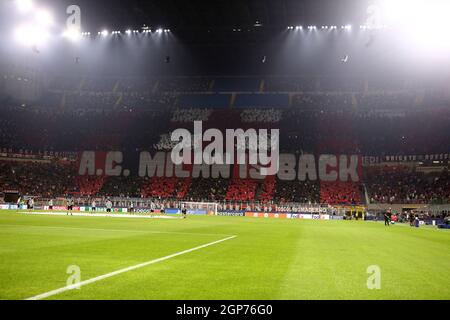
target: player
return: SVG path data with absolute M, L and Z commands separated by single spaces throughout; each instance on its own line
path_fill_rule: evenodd
M 187 210 L 184 205 L 184 204 L 181 205 L 182 209 L 181 208 L 182 215 L 182 219 L 186 219 L 187 217 Z
M 391 214 L 390 209 L 388 210 L 384 213 L 384 216 L 385 226 L 390 226 Z
M 70 215 L 73 216 L 73 199 L 71 198 L 69 198 L 67 202 L 67 214 L 68 216 L 70 211 Z
M 112 202 L 108 199 L 106 202 L 106 209 L 107 207 L 106 211 L 109 213 L 111 213 L 112 206 Z
M 94 199 L 91 204 L 91 211 L 95 212 L 96 210 L 96 203 L 95 199 Z
M 153 201 L 151 199 L 150 204 L 150 213 L 153 214 L 155 210 L 155 205 Z
M 34 206 L 34 202 L 33 198 L 30 198 L 27 203 L 27 209 L 32 210 L 33 210 Z
M 411 227 L 415 226 L 414 225 L 414 222 L 415 218 L 413 212 L 410 212 L 409 217 L 409 222 Z
M 132 200 L 130 203 L 129 212 L 134 212 L 134 205 Z
M 48 203 L 48 208 L 49 210 L 53 210 L 53 201 L 51 198 Z

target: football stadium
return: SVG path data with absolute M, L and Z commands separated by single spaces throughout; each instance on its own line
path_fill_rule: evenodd
M 449 0 L 243 0 L 193 1 L 171 0 L 127 1 L 5 0 L 0 3 L 0 272 L 0 300 L 76 300 L 261 301 L 249 307 L 224 308 L 224 314 L 271 315 L 271 300 L 450 300 L 450 44 Z M 221 311 L 180 307 L 176 314 L 207 316 Z

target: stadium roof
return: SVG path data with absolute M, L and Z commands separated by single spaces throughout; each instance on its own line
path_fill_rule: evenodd
M 345 25 L 351 23 L 360 24 L 364 18 L 360 13 L 366 10 L 369 0 L 233 0 L 216 0 L 212 1 L 200 0 L 129 0 L 125 1 L 113 0 L 80 0 L 76 1 L 66 0 L 39 0 L 39 4 L 49 6 L 56 12 L 59 19 L 66 19 L 65 10 L 68 5 L 75 4 L 79 5 L 82 11 L 82 22 L 84 31 L 96 32 L 105 28 L 112 30 L 140 29 L 145 26 L 151 28 L 169 28 L 175 31 L 178 37 L 187 39 L 200 38 L 204 35 L 212 34 L 216 37 L 228 32 L 255 32 L 271 34 L 285 28 L 290 25 L 308 25 L 312 24 L 321 25 L 326 24 Z

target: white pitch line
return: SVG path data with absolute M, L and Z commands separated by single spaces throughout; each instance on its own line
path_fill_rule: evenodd
M 205 248 L 234 238 L 238 236 L 231 236 L 226 238 L 212 242 L 196 247 L 166 256 L 136 265 L 132 266 L 99 276 L 71 285 L 54 290 L 41 294 L 25 299 L 28 300 L 39 300 L 47 298 L 61 293 L 67 291 L 71 290 L 108 278 L 130 271 L 134 270 L 154 264 L 160 262 L 182 255 L 204 248 Z
M 190 232 L 155 231 L 136 230 L 124 229 L 113 229 L 91 228 L 65 227 L 61 226 L 50 226 L 30 225 L 26 225 L 4 224 L 0 224 L 0 227 L 20 227 L 39 228 L 62 229 L 74 230 L 97 231 L 101 231 L 124 232 L 135 233 L 158 234 L 168 234 L 191 235 L 215 236 L 232 236 L 228 234 L 200 233 Z
M 75 212 L 71 212 L 70 216 L 87 217 L 99 217 L 122 218 L 145 219 L 182 219 L 179 217 L 175 217 L 167 215 L 161 216 L 163 215 L 139 215 L 119 213 L 91 213 Z M 41 215 L 64 216 L 68 216 L 68 211 L 62 212 L 55 212 L 57 211 L 49 212 L 42 212 L 22 211 L 18 214 L 35 215 Z

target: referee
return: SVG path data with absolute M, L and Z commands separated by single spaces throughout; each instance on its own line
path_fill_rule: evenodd
M 390 209 L 388 210 L 384 213 L 384 218 L 385 226 L 390 226 L 391 217 L 391 213 Z

